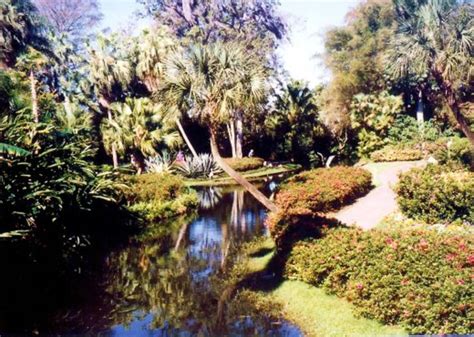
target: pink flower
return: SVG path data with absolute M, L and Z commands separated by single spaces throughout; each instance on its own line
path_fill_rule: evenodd
M 362 290 L 364 288 L 363 284 L 359 283 L 356 285 L 356 287 L 358 290 Z
M 464 285 L 465 283 L 463 279 L 458 279 L 457 282 L 458 285 Z

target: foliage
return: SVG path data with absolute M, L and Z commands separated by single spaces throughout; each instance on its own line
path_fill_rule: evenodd
M 398 115 L 395 121 L 388 131 L 388 139 L 391 144 L 395 145 L 401 143 L 411 143 L 420 144 L 424 142 L 433 142 L 439 139 L 439 138 L 451 136 L 455 133 L 449 128 L 443 129 L 441 125 L 432 120 L 426 121 L 421 124 L 414 118 L 408 115 Z
M 226 163 L 231 166 L 234 170 L 239 171 L 246 171 L 258 169 L 262 167 L 263 167 L 264 161 L 262 158 L 254 157 L 245 157 L 243 158 L 225 158 Z
M 387 145 L 380 149 L 375 151 L 370 154 L 370 159 L 376 162 L 406 161 L 411 161 L 423 159 L 424 155 L 422 150 L 414 144 L 401 144 L 399 145 Z
M 426 169 L 419 168 L 415 168 L 406 173 L 401 175 L 400 180 L 396 189 L 399 206 L 403 213 L 412 218 L 420 219 L 428 223 L 445 222 L 452 222 L 459 219 L 474 223 L 474 173 L 463 170 L 462 169 L 453 171 L 450 167 L 429 165 Z
M 152 102 L 146 98 L 127 98 L 124 103 L 116 103 L 111 107 L 115 114 L 114 118 L 105 120 L 102 129 L 104 140 L 104 144 L 107 150 L 111 151 L 113 143 L 119 155 L 123 155 L 130 154 L 140 167 L 144 168 L 144 158 L 148 155 L 155 155 L 158 147 L 170 146 L 174 146 L 180 142 L 179 134 L 174 129 L 175 123 L 168 120 L 163 107 Z
M 443 234 L 430 230 L 379 231 L 363 231 L 359 229 L 342 228 L 333 230 L 327 230 L 321 239 L 298 243 L 293 249 L 286 264 L 285 273 L 288 278 L 300 280 L 316 286 L 322 285 L 327 291 L 346 298 L 357 307 L 357 312 L 366 317 L 376 319 L 386 324 L 401 324 L 414 334 L 469 334 L 472 330 L 470 315 L 472 308 L 472 293 L 473 281 L 471 277 L 473 264 L 474 244 L 472 236 Z
M 16 62 L 16 58 L 24 52 L 30 47 L 49 53 L 49 43 L 45 36 L 44 26 L 41 23 L 36 9 L 30 0 L 3 0 L 0 4 L 0 66 L 5 65 L 12 68 Z
M 172 173 L 174 170 L 174 161 L 171 154 L 165 151 L 161 154 L 158 154 L 145 160 L 146 171 L 150 173 Z
M 51 119 L 38 123 L 32 123 L 29 109 L 22 109 L 11 115 L 3 115 L 0 121 L 0 139 L 17 148 L 21 148 L 21 156 L 4 153 L 0 158 L 0 206 L 1 231 L 28 230 L 29 238 L 43 246 L 59 248 L 66 258 L 98 239 L 112 224 L 117 228 L 128 223 L 122 200 L 122 190 L 126 187 L 117 180 L 117 174 L 103 169 L 91 162 L 94 152 L 88 143 L 87 124 L 76 124 L 73 129 L 66 129 L 60 119 Z
M 397 31 L 392 38 L 391 44 L 386 53 L 386 63 L 389 74 L 395 79 L 418 77 L 423 79 L 426 93 L 432 98 L 442 96 L 449 107 L 461 129 L 470 140 L 474 143 L 474 135 L 461 109 L 462 103 L 469 101 L 469 87 L 472 81 L 474 33 L 472 16 L 473 6 L 469 1 L 435 0 L 420 1 L 398 0 L 395 4 L 398 23 Z M 427 84 L 431 82 L 437 84 L 433 86 Z
M 183 162 L 174 164 L 180 174 L 188 178 L 209 178 L 214 176 L 222 171 L 212 156 L 208 154 L 200 154 L 198 157 L 186 156 Z
M 441 164 L 449 164 L 456 163 L 464 165 L 470 167 L 474 167 L 474 148 L 468 139 L 464 138 L 454 137 L 448 138 L 440 138 L 433 144 L 429 148 L 430 151 L 435 158 Z
M 178 176 L 167 173 L 162 173 L 152 174 L 150 173 L 128 178 L 132 188 L 127 195 L 127 199 L 129 203 L 129 208 L 132 212 L 136 212 L 148 221 L 153 222 L 159 220 L 168 219 L 180 215 L 188 214 L 194 210 L 198 202 L 196 193 L 185 187 L 182 181 Z
M 386 91 L 376 95 L 368 95 L 360 94 L 355 96 L 351 105 L 351 127 L 356 130 L 358 138 L 358 154 L 362 157 L 366 157 L 372 152 L 379 149 L 385 145 L 387 141 L 386 139 L 388 131 L 394 122 L 396 117 L 403 108 L 403 102 L 400 97 L 389 95 Z
M 269 141 L 275 149 L 275 155 L 277 159 L 283 159 L 309 166 L 319 159 L 317 153 L 323 152 L 327 154 L 327 141 L 325 142 L 326 131 L 320 118 L 317 103 L 318 91 L 309 89 L 305 84 L 298 81 L 293 81 L 282 88 L 281 93 L 276 95 L 276 100 L 272 109 L 265 119 L 265 132 L 269 134 Z
M 322 109 L 329 127 L 334 134 L 339 134 L 350 126 L 350 106 L 354 96 L 358 94 L 369 94 L 391 89 L 391 85 L 384 76 L 385 67 L 382 57 L 388 45 L 396 24 L 392 1 L 388 0 L 363 1 L 347 14 L 345 26 L 330 29 L 326 32 L 324 41 L 325 45 L 325 51 L 323 55 L 323 61 L 332 73 L 332 79 L 322 95 Z
M 279 208 L 279 212 L 270 214 L 268 221 L 269 228 L 272 235 L 278 244 L 287 233 L 294 229 L 291 227 L 303 225 L 298 223 L 299 218 L 316 217 L 321 216 L 325 213 L 336 210 L 362 196 L 370 190 L 372 186 L 372 178 L 370 173 L 364 169 L 351 167 L 341 167 L 343 166 L 326 169 L 316 169 L 304 172 L 290 178 L 282 184 L 276 196 L 276 203 Z M 315 219 L 310 218 L 310 222 Z
M 144 7 L 146 14 L 153 16 L 160 25 L 165 25 L 171 28 L 178 37 L 184 37 L 207 44 L 219 41 L 236 41 L 245 42 L 249 50 L 254 50 L 261 53 L 276 48 L 276 40 L 280 39 L 286 34 L 287 26 L 283 19 L 278 13 L 277 8 L 278 2 L 274 0 L 257 0 L 245 1 L 239 0 L 215 2 L 207 0 L 197 2 L 185 0 L 180 2 L 169 0 L 138 0 Z

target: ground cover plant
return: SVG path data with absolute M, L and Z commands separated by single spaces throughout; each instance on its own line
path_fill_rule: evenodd
M 409 217 L 422 220 L 428 223 L 448 223 L 457 220 L 474 223 L 474 173 L 462 168 L 453 168 L 449 166 L 442 166 L 430 165 L 425 168 L 415 168 L 406 173 L 401 175 L 400 180 L 396 188 L 398 203 L 402 212 Z
M 430 230 L 376 231 L 366 231 L 350 228 L 340 228 L 325 231 L 322 238 L 300 242 L 294 246 L 285 267 L 285 277 L 294 280 L 300 280 L 315 286 L 321 286 L 329 292 L 346 298 L 357 307 L 357 312 L 365 317 L 376 319 L 386 324 L 401 324 L 414 334 L 472 334 L 473 289 L 474 243 L 472 236 L 459 234 L 450 234 Z

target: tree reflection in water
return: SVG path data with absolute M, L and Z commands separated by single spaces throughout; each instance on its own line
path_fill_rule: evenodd
M 240 244 L 265 231 L 264 225 L 265 211 L 242 190 L 222 190 L 218 192 L 202 191 L 201 195 L 213 195 L 213 207 L 203 207 L 195 219 L 178 219 L 170 224 L 158 224 L 134 239 L 125 246 L 108 254 L 103 264 L 86 280 L 69 280 L 55 290 L 63 300 L 45 305 L 45 313 L 37 317 L 31 312 L 18 313 L 26 315 L 17 322 L 25 326 L 24 317 L 31 321 L 26 325 L 40 333 L 63 333 L 90 334 L 106 336 L 252 336 L 301 336 L 297 328 L 287 324 L 280 324 L 276 329 L 271 319 L 246 302 L 231 299 L 223 306 L 219 302 L 227 286 L 228 269 L 238 258 L 238 248 Z M 41 299 L 36 297 L 35 302 L 47 301 L 52 298 L 45 293 Z M 10 332 L 19 332 L 18 326 L 9 325 Z M 217 311 L 228 306 L 232 308 L 219 315 Z M 70 296 L 71 291 L 80 295 Z M 0 334 L 3 327 L 0 318 Z

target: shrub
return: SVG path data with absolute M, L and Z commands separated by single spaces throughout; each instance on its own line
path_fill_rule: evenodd
M 373 152 L 370 157 L 372 161 L 379 162 L 402 161 L 410 161 L 419 160 L 423 158 L 423 152 L 412 144 L 410 145 L 388 145 L 379 150 Z
M 414 143 L 433 142 L 442 137 L 452 136 L 454 133 L 452 129 L 444 128 L 433 120 L 425 121 L 422 126 L 421 133 L 419 122 L 414 118 L 408 115 L 399 115 L 395 120 L 395 122 L 388 131 L 388 139 L 391 144 L 410 143 Z
M 131 178 L 132 188 L 127 196 L 130 206 L 130 210 L 136 212 L 148 221 L 155 221 L 161 219 L 165 219 L 190 212 L 190 210 L 194 210 L 198 202 L 196 193 L 187 188 L 179 177 L 168 173 L 161 174 L 145 174 Z
M 188 178 L 208 178 L 214 176 L 222 171 L 212 156 L 208 154 L 201 154 L 197 157 L 186 157 L 183 163 L 176 163 L 176 167 L 179 173 Z
M 398 203 L 402 212 L 409 217 L 422 220 L 428 223 L 443 222 L 452 222 L 459 219 L 474 223 L 474 173 L 460 169 L 452 172 L 450 167 L 429 165 L 427 168 L 415 168 L 401 175 L 396 191 L 398 195 Z
M 279 211 L 270 215 L 267 221 L 271 232 L 278 246 L 284 235 L 293 227 L 300 225 L 299 220 L 310 223 L 327 212 L 336 210 L 347 204 L 351 203 L 357 198 L 367 193 L 372 188 L 371 179 L 371 173 L 361 168 L 347 167 L 322 168 L 308 171 L 299 174 L 286 181 L 281 187 L 276 196 L 276 203 L 279 208 Z
M 440 164 L 455 163 L 460 163 L 467 166 L 474 166 L 474 149 L 467 138 L 453 137 L 448 138 L 442 138 L 438 140 L 433 144 L 428 146 L 428 149 L 433 156 L 438 160 Z
M 293 248 L 285 267 L 285 276 L 291 279 L 296 279 L 318 286 L 323 286 L 327 291 L 346 298 L 354 304 L 358 313 L 366 317 L 378 320 L 386 324 L 403 324 L 412 334 L 465 334 L 472 333 L 473 286 L 472 269 L 474 262 L 474 242 L 471 236 L 452 235 L 431 230 L 401 231 L 363 231 L 358 229 L 340 228 L 326 231 L 325 235 L 319 240 L 300 242 Z
M 262 158 L 254 157 L 247 157 L 243 158 L 224 158 L 225 162 L 235 170 L 238 171 L 245 171 L 258 169 L 262 167 L 263 167 L 264 161 Z

